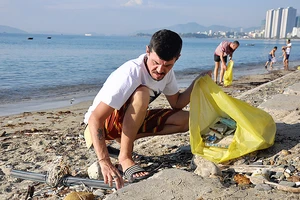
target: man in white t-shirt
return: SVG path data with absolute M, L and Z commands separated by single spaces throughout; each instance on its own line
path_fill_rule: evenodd
M 93 146 L 98 158 L 102 174 L 104 178 L 104 182 L 112 186 L 112 182 L 115 181 L 117 189 L 121 188 L 124 184 L 123 179 L 119 171 L 111 162 L 105 140 L 117 140 L 120 144 L 120 152 L 118 158 L 124 172 L 124 177 L 132 182 L 147 178 L 150 174 L 142 168 L 134 163 L 132 158 L 133 144 L 136 139 L 149 136 L 170 134 L 188 131 L 189 125 L 189 112 L 182 110 L 190 101 L 190 96 L 193 86 L 195 80 L 202 76 L 207 74 L 211 75 L 211 70 L 200 74 L 184 92 L 180 92 L 176 80 L 173 69 L 175 62 L 179 59 L 182 46 L 182 40 L 178 34 L 172 31 L 164 29 L 156 32 L 152 37 L 150 43 L 146 48 L 146 53 L 141 55 L 137 58 L 126 62 L 117 69 L 110 75 L 97 95 L 85 116 L 84 121 L 87 125 L 85 132 L 85 139 L 88 148 Z M 149 103 L 155 99 L 160 93 L 164 93 L 172 109 L 148 109 Z
M 283 67 L 287 70 L 288 70 L 289 60 L 290 53 L 292 45 L 292 42 L 291 44 L 290 39 L 287 40 L 287 45 L 285 47 L 285 54 L 286 52 L 284 63 L 285 66 Z

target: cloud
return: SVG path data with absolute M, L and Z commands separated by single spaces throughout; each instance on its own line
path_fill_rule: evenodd
M 132 7 L 130 6 L 139 6 L 143 4 L 143 0 L 131 0 L 124 4 L 124 6 Z

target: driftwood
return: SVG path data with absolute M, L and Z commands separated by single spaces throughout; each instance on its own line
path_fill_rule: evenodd
M 230 169 L 234 169 L 236 173 L 252 173 L 258 170 L 267 170 L 265 169 L 275 172 L 283 172 L 284 170 L 284 168 L 280 167 L 276 167 L 272 165 L 236 165 L 238 166 L 230 165 L 221 165 L 218 167 L 222 170 Z
M 300 188 L 296 188 L 287 186 L 279 185 L 279 184 L 267 181 L 264 182 L 267 184 L 273 185 L 277 187 L 277 189 L 284 191 L 296 193 L 300 193 Z
M 256 176 L 250 176 L 246 175 L 246 177 L 250 179 L 251 183 L 256 184 L 254 185 L 259 184 L 267 184 L 271 185 L 276 186 L 278 190 L 287 191 L 287 192 L 300 193 L 300 188 L 296 188 L 287 186 L 281 185 L 280 184 L 268 181 L 266 178 L 260 175 Z

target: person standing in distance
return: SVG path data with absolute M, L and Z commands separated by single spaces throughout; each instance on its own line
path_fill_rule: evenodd
M 219 68 L 220 68 L 220 61 L 221 63 L 220 76 L 219 80 L 219 85 L 223 85 L 223 77 L 225 72 L 227 68 L 227 58 L 229 54 L 229 59 L 232 60 L 232 57 L 234 52 L 239 46 L 239 42 L 237 41 L 232 42 L 228 41 L 222 41 L 217 47 L 214 53 L 215 68 L 214 69 L 214 79 L 215 83 L 218 83 L 217 81 Z
M 284 62 L 285 66 L 284 64 L 284 69 L 287 70 L 289 70 L 289 59 L 290 53 L 292 46 L 292 42 L 291 44 L 290 39 L 287 39 L 287 45 L 285 46 L 286 56 Z

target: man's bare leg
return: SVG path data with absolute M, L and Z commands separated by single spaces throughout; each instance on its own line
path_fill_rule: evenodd
M 221 85 L 223 83 L 223 79 L 225 71 L 225 70 L 221 65 L 220 74 L 220 79 L 219 77 L 220 80 Z
M 159 132 L 155 133 L 141 133 L 137 134 L 136 139 L 142 138 L 145 137 L 152 136 L 165 135 L 177 133 L 181 133 L 185 132 L 189 130 L 189 113 L 190 112 L 181 110 L 172 115 L 167 119 L 163 129 Z
M 220 66 L 220 62 L 215 62 L 214 75 L 214 79 L 215 83 L 217 83 L 218 71 L 218 70 Z
M 133 145 L 135 138 L 136 140 L 137 133 L 145 118 L 146 113 L 150 97 L 149 93 L 149 89 L 143 86 L 138 88 L 134 93 L 131 98 L 131 102 L 128 107 L 125 113 L 123 121 L 122 130 L 120 149 L 120 153 L 118 158 L 123 170 L 124 171 L 135 164 L 132 159 Z M 136 177 L 141 176 L 147 175 L 149 173 L 143 172 L 136 174 Z

